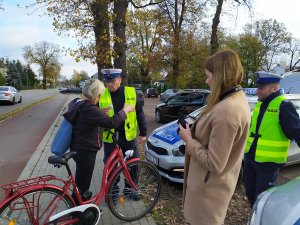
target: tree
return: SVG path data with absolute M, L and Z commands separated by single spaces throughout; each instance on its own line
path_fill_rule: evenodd
M 0 0 L 0 11 L 3 10 L 4 10 L 3 3 L 2 4 L 3 0 Z
M 101 69 L 111 67 L 112 65 L 112 53 L 114 57 L 114 66 L 121 68 L 126 75 L 126 37 L 125 32 L 126 22 L 125 17 L 129 3 L 138 8 L 156 4 L 150 0 L 144 5 L 139 4 L 139 3 L 144 1 L 137 0 L 138 4 L 137 5 L 133 0 L 123 1 L 125 0 L 85 0 L 81 1 L 75 0 L 34 0 L 36 2 L 28 6 L 34 8 L 45 7 L 49 16 L 53 18 L 53 22 L 54 30 L 58 32 L 59 35 L 71 36 L 77 40 L 78 47 L 74 49 L 66 49 L 78 62 L 81 58 L 85 60 L 88 59 L 93 63 L 97 63 L 99 77 L 102 81 L 103 77 L 100 71 Z M 110 17 L 113 21 L 113 35 L 110 34 Z M 110 45 L 114 41 L 114 51 L 112 50 Z M 111 2 L 114 2 L 112 7 Z
M 151 74 L 157 72 L 158 67 L 161 67 L 161 57 L 156 54 L 159 50 L 162 44 L 162 38 L 165 31 L 162 24 L 166 22 L 162 18 L 161 14 L 155 9 L 151 9 L 143 8 L 145 9 L 134 10 L 129 12 L 127 19 L 127 36 L 131 38 L 128 40 L 127 56 L 133 60 L 126 60 L 129 61 L 128 67 L 133 66 L 137 67 L 136 72 L 139 81 L 143 83 L 149 83 L 151 80 Z M 129 74 L 129 75 L 133 75 L 131 70 Z M 160 66 L 157 66 L 158 63 Z
M 291 55 L 290 56 L 290 61 L 289 65 L 290 71 L 294 70 L 296 66 L 300 61 L 300 41 L 297 39 L 293 38 L 289 43 L 289 47 L 288 48 Z
M 7 58 L 6 61 L 5 65 L 6 69 L 6 73 L 5 80 L 6 78 L 6 83 L 17 88 L 17 89 L 21 89 L 22 88 L 22 84 L 21 75 L 23 71 L 22 72 L 22 67 L 19 66 L 20 62 L 15 60 L 9 61 Z
M 222 11 L 224 0 L 214 0 L 212 1 L 213 5 L 216 5 L 216 10 L 212 21 L 211 38 L 210 42 L 211 46 L 211 54 L 213 54 L 217 51 L 219 47 L 218 34 L 218 27 L 220 22 L 220 18 Z M 226 2 L 229 6 L 230 4 L 234 5 L 237 5 L 237 7 L 241 5 L 243 5 L 247 6 L 250 11 L 252 10 L 251 7 L 251 0 L 230 0 Z
M 252 34 L 258 37 L 260 41 L 264 47 L 264 55 L 261 57 L 264 61 L 264 65 L 262 69 L 269 71 L 274 63 L 274 58 L 279 55 L 288 51 L 287 46 L 291 39 L 291 33 L 287 32 L 286 28 L 283 23 L 280 23 L 273 19 L 264 20 L 256 21 L 253 25 L 249 24 L 245 25 L 244 30 L 246 34 Z
M 256 36 L 248 34 L 242 34 L 238 36 L 233 36 L 227 37 L 226 41 L 225 42 L 225 46 L 232 49 L 236 51 L 240 58 L 242 63 L 245 75 L 243 83 L 244 83 L 243 86 L 250 87 L 254 87 L 256 80 L 256 73 L 261 67 L 263 63 L 262 58 L 264 54 L 264 46 Z
M 59 56 L 60 51 L 59 46 L 54 44 L 52 44 L 44 41 L 35 44 L 34 47 L 29 46 L 25 46 L 23 49 L 24 53 L 23 55 L 25 59 L 30 64 L 36 64 L 39 66 L 39 70 L 43 78 L 43 89 L 46 89 L 47 85 L 47 80 L 50 76 L 49 68 L 60 67 L 60 63 L 58 62 L 60 55 Z
M 4 58 L 0 58 L 0 85 L 5 85 L 5 67 Z
M 202 5 L 197 2 L 199 1 L 191 0 L 166 0 L 161 3 L 160 6 L 163 15 L 165 15 L 169 23 L 167 28 L 170 38 L 165 41 L 170 45 L 171 51 L 171 57 L 170 61 L 172 69 L 169 74 L 172 82 L 172 86 L 174 89 L 177 85 L 177 80 L 180 74 L 180 66 L 182 62 L 182 59 L 180 55 L 181 48 L 182 42 L 182 35 L 185 30 L 194 30 L 194 27 L 197 23 L 201 17 L 201 13 Z

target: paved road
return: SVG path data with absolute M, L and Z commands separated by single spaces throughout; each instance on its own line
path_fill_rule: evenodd
M 22 171 L 35 150 L 50 127 L 65 103 L 68 97 L 67 95 L 54 95 L 56 96 L 38 105 L 28 109 L 0 122 L 0 185 L 11 182 L 16 181 Z M 4 198 L 2 190 L 0 192 L 0 199 Z
M 26 106 L 36 101 L 47 98 L 54 95 L 58 94 L 58 90 L 56 89 L 50 89 L 44 90 L 38 89 L 36 90 L 27 90 L 21 91 L 22 96 L 23 100 L 22 103 L 18 103 L 14 105 L 9 104 L 5 103 L 0 103 L 0 115 L 2 115 L 9 112 Z

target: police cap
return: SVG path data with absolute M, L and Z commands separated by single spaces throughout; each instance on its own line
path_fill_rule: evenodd
M 122 70 L 120 69 L 110 68 L 112 69 L 101 69 L 101 72 L 104 76 L 104 81 L 109 81 L 121 76 Z
M 279 75 L 271 72 L 260 71 L 258 72 L 257 73 L 257 78 L 256 83 L 259 85 L 266 85 L 272 83 L 280 83 L 280 80 L 283 78 Z

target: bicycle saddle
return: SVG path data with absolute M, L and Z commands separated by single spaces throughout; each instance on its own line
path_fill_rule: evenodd
M 54 164 L 57 164 L 66 165 L 69 159 L 74 157 L 76 154 L 76 152 L 72 152 L 74 151 L 70 152 L 69 152 L 62 155 L 54 156 L 50 156 L 48 159 L 48 163 L 56 165 Z

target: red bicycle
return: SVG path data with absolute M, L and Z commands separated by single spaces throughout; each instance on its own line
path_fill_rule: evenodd
M 109 158 L 104 168 L 103 172 L 101 188 L 97 194 L 87 200 L 82 199 L 67 161 L 75 156 L 76 152 L 69 152 L 61 156 L 50 156 L 47 161 L 57 167 L 65 166 L 69 176 L 67 180 L 64 180 L 52 175 L 42 176 L 8 184 L 2 186 L 6 194 L 5 200 L 0 203 L 0 224 L 12 225 L 19 224 L 30 224 L 34 225 L 47 224 L 86 224 L 90 225 L 95 224 L 100 220 L 101 212 L 98 207 L 104 197 L 112 214 L 118 218 L 125 221 L 131 221 L 140 219 L 150 212 L 157 202 L 161 191 L 161 180 L 157 168 L 151 164 L 138 158 L 130 159 L 132 150 L 127 151 L 124 158 L 120 146 L 116 146 Z

